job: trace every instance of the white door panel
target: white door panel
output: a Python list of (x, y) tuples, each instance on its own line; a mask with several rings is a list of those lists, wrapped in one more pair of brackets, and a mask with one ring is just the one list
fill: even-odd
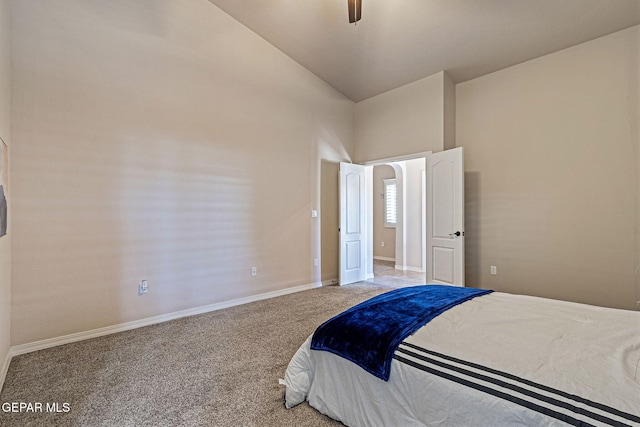
[(366, 234), (365, 185), (365, 166), (341, 162), (339, 183), (340, 191), (340, 246), (339, 284), (343, 285), (359, 281), (365, 280), (366, 272), (365, 258), (366, 254), (365, 238)]
[(427, 155), (427, 204), (428, 208), (427, 221), (427, 281), (459, 286), (464, 286), (464, 174), (463, 151), (462, 147), (433, 154)]

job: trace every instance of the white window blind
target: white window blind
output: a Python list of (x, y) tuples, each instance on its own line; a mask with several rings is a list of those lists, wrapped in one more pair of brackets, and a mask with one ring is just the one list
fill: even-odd
[(383, 179), (384, 185), (384, 211), (385, 227), (395, 228), (397, 220), (397, 202), (396, 179)]

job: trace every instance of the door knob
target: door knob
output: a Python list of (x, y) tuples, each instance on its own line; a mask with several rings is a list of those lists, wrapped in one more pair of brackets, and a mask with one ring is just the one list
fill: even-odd
[(456, 236), (454, 237), (458, 237), (464, 234), (459, 231), (455, 231), (457, 232), (451, 233), (448, 235), (452, 237)]

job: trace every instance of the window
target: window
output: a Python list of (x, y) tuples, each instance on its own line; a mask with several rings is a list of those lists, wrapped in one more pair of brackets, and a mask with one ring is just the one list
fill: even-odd
[(397, 202), (396, 179), (383, 179), (384, 185), (384, 226), (390, 228), (395, 228), (397, 220)]

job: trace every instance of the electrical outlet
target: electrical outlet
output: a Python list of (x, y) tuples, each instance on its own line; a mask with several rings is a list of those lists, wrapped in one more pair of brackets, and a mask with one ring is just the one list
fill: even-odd
[(490, 274), (493, 275), (497, 275), (497, 266), (491, 266), (490, 269)]
[(381, 247), (385, 247), (385, 242), (381, 242)]
[(639, 309), (640, 307), (640, 300), (636, 301), (636, 304)]
[(253, 277), (257, 276), (257, 267), (252, 267), (251, 270), (251, 274)]
[(148, 292), (148, 284), (146, 280), (143, 280), (139, 282), (139, 296)]

